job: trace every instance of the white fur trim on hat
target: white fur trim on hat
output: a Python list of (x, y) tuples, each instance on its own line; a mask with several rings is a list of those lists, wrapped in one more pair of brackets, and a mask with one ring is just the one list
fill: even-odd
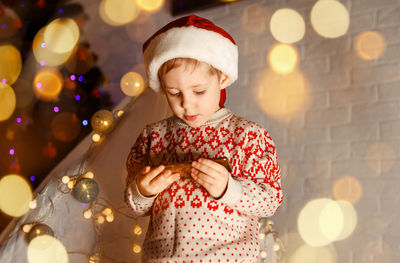
[(148, 83), (149, 87), (156, 91), (160, 90), (161, 85), (158, 78), (158, 69), (167, 61), (176, 58), (190, 58), (207, 63), (220, 70), (229, 77), (229, 81), (228, 86), (236, 80), (238, 75), (238, 50), (237, 46), (227, 38), (216, 32), (191, 26), (180, 27), (172, 28), (167, 31), (162, 33), (153, 39), (151, 41), (144, 52), (144, 63), (148, 78)]

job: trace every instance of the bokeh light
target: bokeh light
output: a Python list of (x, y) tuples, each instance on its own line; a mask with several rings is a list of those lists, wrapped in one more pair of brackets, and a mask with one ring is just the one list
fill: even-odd
[(137, 96), (141, 94), (144, 91), (145, 87), (144, 79), (143, 78), (139, 73), (135, 72), (127, 72), (121, 79), (120, 83), (121, 89), (125, 95), (130, 96)]
[[(46, 27), (44, 27), (38, 31), (32, 43), (32, 50), (36, 60), (41, 66), (58, 66), (66, 62), (67, 60), (71, 55), (73, 51), (73, 48), (69, 51), (62, 53), (57, 53), (50, 49), (45, 41), (45, 35)], [(58, 44), (54, 44), (55, 47)], [(57, 41), (54, 42), (57, 43)]]
[(350, 24), (350, 20), (349, 13), (347, 9), (343, 4), (336, 0), (318, 0), (314, 5), (311, 11), (310, 17), (311, 19), (311, 23), (315, 31), (320, 35), (327, 38), (336, 38), (346, 34)]
[(45, 27), (44, 34), (44, 42), (47, 48), (56, 53), (63, 53), (70, 52), (76, 45), (79, 39), (80, 35), (79, 28), (77, 24), (73, 19), (69, 18), (57, 18), (51, 22)]
[(336, 181), (333, 186), (333, 190), (332, 190), (334, 198), (337, 200), (344, 200), (349, 202), (353, 204), (355, 204), (361, 199), (363, 192), (363, 191), (362, 187), (360, 183), (355, 177), (349, 176), (344, 176), (336, 180)]
[(137, 5), (142, 9), (148, 12), (155, 12), (159, 10), (163, 5), (164, 4), (164, 0), (136, 0)]
[(378, 58), (382, 56), (384, 53), (386, 49), (386, 43), (384, 38), (379, 32), (373, 31), (367, 31), (358, 35), (355, 40), (355, 45), (354, 47), (356, 52), (362, 59), (367, 60), (373, 60)]
[(15, 109), (16, 105), (16, 96), (13, 89), (8, 85), (0, 82), (0, 122), (9, 119), (13, 113)]
[(133, 252), (137, 254), (141, 252), (141, 246), (135, 243), (134, 242), (133, 248)]
[(35, 238), (29, 243), (27, 251), (27, 257), (29, 263), (68, 263), (68, 255), (65, 248), (61, 242), (55, 238), (51, 236), (47, 235), (43, 235)]
[(0, 209), (6, 214), (15, 217), (19, 217), (23, 215), (29, 211), (29, 204), (32, 200), (33, 197), (31, 188), (29, 184), (25, 179), (18, 175), (12, 174), (11, 175), (7, 175), (1, 178), (0, 183)]
[(140, 9), (134, 0), (101, 0), (99, 7), (99, 14), (103, 21), (108, 24), (112, 26), (119, 26), (130, 23), (132, 21), (139, 15)]
[(99, 134), (96, 133), (92, 135), (92, 141), (98, 143), (96, 142), (100, 142), (102, 138), (101, 137)]
[(315, 199), (310, 201), (304, 206), (299, 214), (297, 222), (299, 233), (303, 240), (309, 245), (313, 247), (319, 247), (327, 245), (330, 243), (340, 234), (343, 227), (343, 217), (339, 206), (332, 200), (325, 198)]
[(0, 40), (1, 38), (5, 39), (8, 39), (14, 36), (22, 26), (22, 23), (19, 17), (14, 10), (3, 5), (1, 6), (0, 19), (0, 26), (1, 24), (0, 33)]
[(343, 240), (349, 237), (353, 232), (357, 225), (358, 219), (357, 213), (353, 205), (349, 202), (342, 200), (338, 200), (336, 203), (340, 206), (342, 214), (343, 214), (343, 220), (344, 224), (342, 230), (338, 236), (336, 237), (335, 241), (338, 241)]
[(309, 246), (318, 247), (326, 246), (332, 242), (342, 240), (350, 236), (353, 232), (357, 224), (358, 217), (353, 205), (349, 202), (342, 200), (336, 201), (325, 198), (310, 200), (302, 209), (298, 218), (298, 227), (299, 233), (302, 238)]
[(313, 247), (306, 244), (305, 244), (301, 246), (290, 256), (289, 263), (322, 263), (320, 262), (327, 263), (337, 263), (337, 253), (333, 246), (321, 247)]
[(259, 34), (264, 33), (267, 27), (267, 20), (269, 16), (269, 14), (268, 9), (264, 6), (260, 4), (254, 3), (256, 4), (251, 4), (245, 7), (241, 15), (241, 23), (244, 29), (249, 32), (256, 34)]
[(80, 122), (80, 121), (76, 115), (76, 114), (68, 112), (63, 112), (61, 113), (56, 115), (52, 121), (51, 126), (51, 130), (54, 137), (55, 138), (60, 141), (65, 142), (69, 142), (73, 140), (79, 135), (81, 127)]
[(272, 69), (273, 70), (277, 73), (283, 74), (287, 74), (293, 72), (297, 65), (298, 61), (298, 57), (299, 57), (297, 49), (294, 46), (286, 44), (276, 44), (270, 51), (268, 55), (268, 61)]
[(276, 40), (285, 43), (294, 43), (300, 41), (304, 37), (305, 31), (305, 23), (303, 17), (296, 11), (292, 9), (287, 8), (283, 8), (276, 11), (272, 16), (270, 22), (270, 29), (271, 33)]
[(370, 145), (366, 153), (366, 160), (370, 168), (377, 173), (381, 172), (386, 172), (393, 168), (397, 158), (397, 155), (394, 149), (390, 145), (386, 143), (385, 143), (380, 142)]
[(42, 70), (35, 76), (33, 85), (33, 89), (36, 95), (39, 99), (48, 101), (56, 99), (62, 90), (63, 84), (63, 80), (61, 75), (56, 69), (47, 68)]
[(9, 85), (12, 85), (18, 78), (20, 74), (22, 67), (22, 60), (21, 55), (18, 49), (17, 49), (12, 45), (0, 45), (0, 77), (1, 83), (5, 83)]
[(264, 70), (256, 81), (255, 88), (255, 98), (258, 104), (264, 112), (272, 117), (281, 121), (287, 121), (297, 116), (306, 110), (310, 101), (310, 89), (309, 82), (301, 72), (297, 71), (285, 75), (279, 74), (269, 70)]

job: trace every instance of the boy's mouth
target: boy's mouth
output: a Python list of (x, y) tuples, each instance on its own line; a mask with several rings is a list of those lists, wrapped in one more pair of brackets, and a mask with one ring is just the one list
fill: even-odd
[(197, 117), (199, 115), (184, 115), (184, 118), (188, 121), (194, 121)]

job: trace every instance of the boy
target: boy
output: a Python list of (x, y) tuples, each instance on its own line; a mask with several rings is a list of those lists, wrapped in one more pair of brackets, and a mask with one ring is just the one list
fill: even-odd
[[(143, 247), (142, 262), (255, 262), (259, 255), (258, 232), (258, 218), (274, 215), (283, 200), (280, 184), (280, 169), (277, 162), (275, 147), (267, 131), (257, 124), (236, 116), (229, 110), (223, 107), (225, 96), (224, 89), (237, 79), (237, 46), (229, 34), (206, 19), (191, 15), (173, 21), (158, 31), (144, 44), (143, 51), (149, 86), (157, 91), (162, 90), (166, 97), (174, 116), (147, 126), (139, 136), (128, 157), (127, 164), (128, 173), (126, 193), (126, 201), (137, 216), (150, 215), (150, 221)], [(184, 178), (169, 169), (165, 169), (165, 165), (175, 164), (191, 162), (190, 178)], [(212, 160), (219, 157), (227, 157), (232, 168), (230, 172), (222, 165)]]

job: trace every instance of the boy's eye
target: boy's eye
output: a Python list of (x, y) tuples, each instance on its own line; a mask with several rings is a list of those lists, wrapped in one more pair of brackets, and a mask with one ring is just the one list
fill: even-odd
[(179, 96), (180, 94), (180, 92), (173, 93), (169, 92), (169, 95), (172, 96)]
[(195, 91), (195, 94), (200, 95), (205, 93), (205, 90), (201, 90), (203, 91)]

